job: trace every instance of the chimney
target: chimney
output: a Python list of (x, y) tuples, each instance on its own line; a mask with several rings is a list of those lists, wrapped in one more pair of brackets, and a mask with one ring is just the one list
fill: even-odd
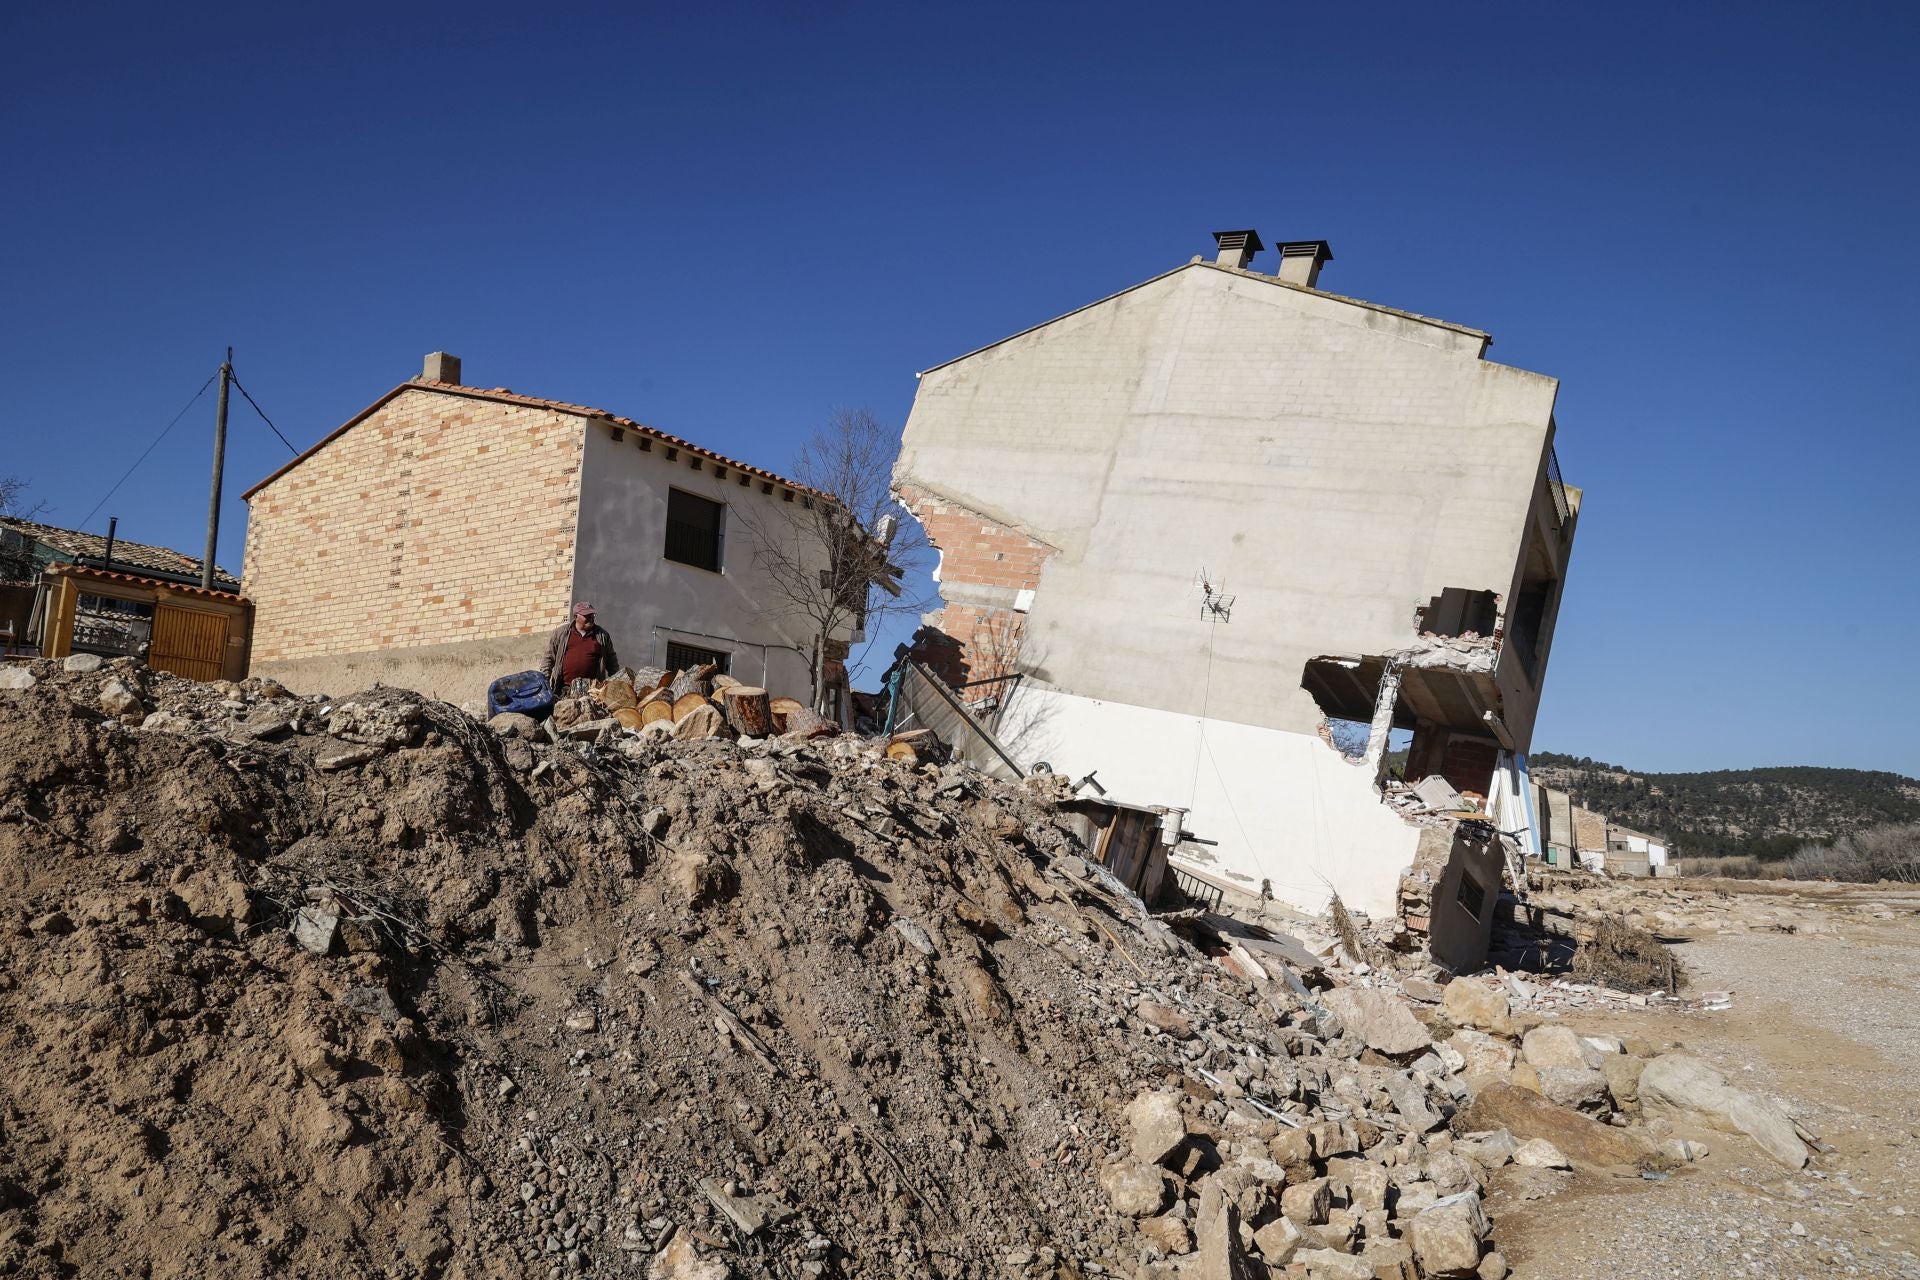
[(429, 353), (425, 358), (422, 376), (422, 380), (461, 385), (461, 361), (459, 357), (443, 352)]
[(1281, 262), (1277, 277), (1282, 281), (1315, 288), (1322, 265), (1333, 258), (1328, 243), (1323, 240), (1312, 241), (1284, 243), (1277, 246), (1281, 255)]
[(1245, 270), (1254, 256), (1265, 247), (1256, 230), (1249, 229), (1230, 231), (1215, 231), (1213, 235), (1218, 245), (1217, 264)]

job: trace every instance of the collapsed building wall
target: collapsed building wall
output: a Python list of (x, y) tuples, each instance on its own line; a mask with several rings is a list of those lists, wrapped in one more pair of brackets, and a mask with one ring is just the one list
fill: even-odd
[[(1488, 796), (1518, 787), (1502, 773), (1529, 738), (1578, 501), (1552, 465), (1554, 380), (1484, 360), (1485, 333), (1199, 261), (923, 374), (895, 473), (896, 490), (942, 552), (940, 626), (952, 669), (1020, 672), (998, 726), (1013, 750), (1135, 802), (1189, 808), (1189, 829), (1213, 843), (1177, 851), (1250, 888), (1317, 910), (1335, 894), (1367, 912), (1393, 911), (1398, 874), (1412, 862), (1420, 833), (1381, 802), (1376, 759), (1352, 763), (1322, 741), (1325, 710), (1301, 679), (1308, 662), (1330, 654), (1409, 655), (1403, 664), (1423, 672), (1401, 719), (1445, 730), (1421, 735), (1422, 767), (1472, 783), (1458, 789)], [(1483, 644), (1490, 597), (1515, 604), (1499, 616), (1508, 632)], [(1480, 662), (1468, 700), (1450, 668)]]

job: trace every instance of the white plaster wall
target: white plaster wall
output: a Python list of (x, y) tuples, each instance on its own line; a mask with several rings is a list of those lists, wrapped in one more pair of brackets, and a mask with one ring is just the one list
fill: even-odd
[[(596, 604), (599, 623), (610, 631), (622, 661), (631, 666), (664, 665), (668, 639), (733, 653), (732, 673), (746, 683), (763, 681), (774, 695), (808, 698), (811, 633), (806, 618), (782, 610), (754, 556), (754, 538), (742, 511), (778, 516), (779, 494), (762, 495), (758, 476), (742, 487), (735, 472), (716, 479), (710, 463), (695, 471), (686, 452), (670, 463), (660, 442), (641, 452), (631, 431), (617, 444), (605, 425), (589, 424), (583, 463), (573, 596)], [(668, 488), (677, 488), (726, 504), (722, 571), (717, 573), (669, 560), (664, 556)]]
[[(1420, 834), (1382, 805), (1364, 768), (1349, 763), (1319, 737), (1081, 696), (1024, 683), (1010, 700), (998, 732), (1023, 763), (1046, 760), (1059, 772), (1076, 779), (1092, 770), (1113, 799), (1139, 804), (1188, 808), (1187, 829), (1219, 845), (1204, 849), (1222, 871), (1253, 893), (1268, 879), (1275, 897), (1308, 911), (1321, 911), (1336, 890), (1347, 905), (1370, 914), (1393, 914), (1399, 873), (1412, 863)], [(1201, 852), (1188, 845), (1183, 857)]]
[[(1315, 655), (1389, 652), (1410, 642), (1414, 606), (1449, 586), (1510, 592), (1550, 429), (1555, 380), (1478, 359), (1479, 339), (1198, 263), (1067, 318), (925, 374), (909, 419), (895, 476), (1057, 546), (1032, 605), (1021, 663), (1051, 685), (1089, 699), (1290, 731), (1317, 745), (1318, 708), (1299, 685), (1304, 664)], [(1229, 624), (1202, 620), (1195, 576), (1204, 568), (1237, 599)], [(1509, 719), (1531, 728), (1531, 708)]]

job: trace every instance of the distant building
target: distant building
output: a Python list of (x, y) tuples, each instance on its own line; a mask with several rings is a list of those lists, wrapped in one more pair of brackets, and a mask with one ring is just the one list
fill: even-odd
[[(1252, 231), (1216, 233), (1217, 257), (1191, 262), (922, 373), (894, 483), (939, 550), (943, 611), (927, 620), (951, 641), (942, 657), (961, 682), (1019, 673), (999, 721), (1002, 737), (1024, 756), (1076, 777), (1092, 770), (1114, 798), (1188, 809), (1186, 827), (1213, 844), (1183, 843), (1175, 862), (1316, 909), (1336, 890), (1350, 906), (1391, 913), (1399, 874), (1413, 862), (1422, 827), (1400, 811), (1413, 803), (1385, 773), (1394, 734), (1407, 735), (1407, 782), (1435, 776), (1490, 810), (1502, 831), (1532, 832), (1525, 767), (1581, 502), (1554, 460), (1556, 380), (1487, 360), (1486, 332), (1318, 289), (1326, 242), (1283, 243), (1275, 273), (1248, 269), (1263, 244)], [(1475, 864), (1476, 899), (1498, 892), (1498, 862)]]
[(198, 679), (242, 679), (248, 671), (251, 607), (239, 593), (239, 582), (216, 567), (211, 590), (201, 587), (202, 560), (173, 549), (13, 518), (0, 518), (0, 654), (138, 656), (154, 668)]
[(1534, 809), (1537, 819), (1541, 855), (1552, 865), (1603, 870), (1616, 875), (1658, 875), (1670, 864), (1667, 841), (1614, 823), (1606, 815), (1576, 805), (1567, 792), (1541, 784), (1534, 784)]
[[(435, 352), (419, 378), (403, 382), (303, 454), (250, 489), (244, 579), (257, 608), (255, 667), (296, 687), (344, 692), (380, 680), (459, 701), (477, 699), (497, 675), (540, 666), (547, 634), (565, 622), (573, 600), (592, 601), (626, 665), (677, 667), (712, 661), (741, 680), (805, 698), (811, 687), (813, 637), (808, 622), (790, 612), (756, 560), (755, 527), (776, 527), (781, 508), (824, 500), (803, 485), (602, 409), (462, 384), (458, 359)], [(830, 659), (843, 658), (849, 633), (831, 641)]]

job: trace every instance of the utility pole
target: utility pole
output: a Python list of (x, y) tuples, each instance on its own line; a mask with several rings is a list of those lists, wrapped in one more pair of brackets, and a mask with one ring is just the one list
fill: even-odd
[(206, 589), (213, 589), (221, 501), (230, 386), (233, 374), (231, 363), (232, 348), (228, 347), (226, 359), (219, 369), (220, 381), (217, 404), (216, 424), (206, 545), (200, 586)]

